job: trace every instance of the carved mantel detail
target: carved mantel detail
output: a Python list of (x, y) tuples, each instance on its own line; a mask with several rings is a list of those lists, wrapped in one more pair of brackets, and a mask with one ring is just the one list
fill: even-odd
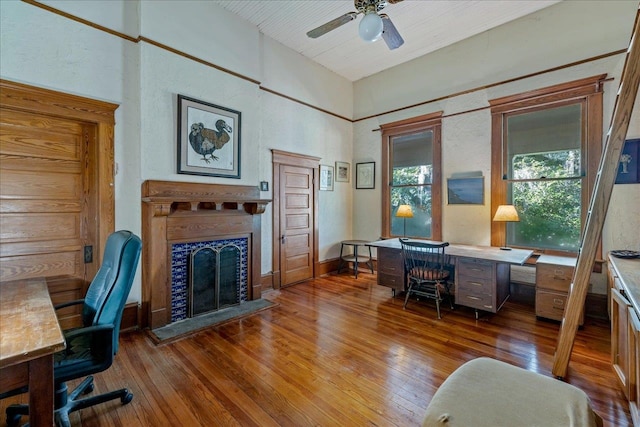
[(171, 273), (170, 246), (174, 243), (213, 240), (224, 238), (247, 237), (249, 244), (249, 272), (248, 300), (261, 298), (261, 246), (261, 215), (272, 200), (260, 199), (259, 187), (249, 186), (193, 183), (148, 180), (142, 184), (142, 239), (143, 243), (142, 266), (142, 325), (154, 329), (170, 323), (171, 315)]

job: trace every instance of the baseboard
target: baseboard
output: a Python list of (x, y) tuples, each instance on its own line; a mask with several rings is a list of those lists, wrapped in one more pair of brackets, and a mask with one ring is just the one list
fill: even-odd
[(331, 273), (337, 270), (339, 266), (340, 262), (340, 258), (332, 258), (334, 259), (329, 259), (316, 263), (315, 276), (318, 277), (323, 276)]
[(140, 307), (138, 302), (130, 302), (125, 305), (123, 312), (120, 331), (123, 332), (139, 329)]
[(261, 275), (261, 282), (262, 290), (265, 291), (273, 290), (274, 288), (274, 277), (272, 272), (269, 272), (269, 273)]

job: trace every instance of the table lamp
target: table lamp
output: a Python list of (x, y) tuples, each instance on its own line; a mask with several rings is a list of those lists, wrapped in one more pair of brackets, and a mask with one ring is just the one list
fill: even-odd
[(406, 237), (406, 218), (412, 218), (413, 214), (412, 209), (410, 205), (400, 205), (397, 210), (396, 213), (395, 217), (403, 218), (404, 223), (403, 232), (403, 237)]
[[(513, 205), (499, 205), (495, 215), (493, 219), (494, 222), (519, 222), (520, 220), (517, 211)], [(501, 250), (511, 250), (511, 248), (504, 246), (500, 247)], [(506, 233), (505, 235), (505, 245), (506, 243)]]

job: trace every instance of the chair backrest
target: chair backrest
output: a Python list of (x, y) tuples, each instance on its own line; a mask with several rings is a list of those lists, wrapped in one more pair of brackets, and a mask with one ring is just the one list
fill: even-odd
[(445, 248), (450, 245), (447, 241), (439, 244), (408, 240), (406, 239), (400, 239), (402, 250), (402, 254), (405, 265), (405, 269), (410, 276), (426, 281), (438, 281), (448, 276), (448, 271), (447, 267), (448, 263), (448, 257), (445, 253)]
[(108, 237), (101, 267), (92, 281), (85, 297), (82, 316), (84, 326), (114, 324), (113, 345), (114, 355), (118, 348), (118, 337), (123, 310), (132, 285), (140, 255), (142, 243), (139, 237), (129, 231), (122, 230), (113, 233)]

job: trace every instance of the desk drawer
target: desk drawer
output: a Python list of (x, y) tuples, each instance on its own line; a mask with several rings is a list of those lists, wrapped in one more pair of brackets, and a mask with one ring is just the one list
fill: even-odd
[(487, 295), (493, 295), (493, 284), (490, 279), (486, 279), (464, 276), (460, 275), (458, 279), (457, 287), (463, 292), (468, 293), (474, 295), (478, 295), (482, 294)]
[(556, 320), (562, 320), (567, 298), (567, 294), (553, 292), (549, 292), (538, 290), (536, 293), (536, 303), (535, 301), (536, 316)]
[(383, 248), (377, 248), (378, 252), (377, 261), (379, 271), (394, 272), (399, 272), (400, 275), (404, 268), (404, 266), (401, 251), (399, 250)]
[(458, 263), (458, 270), (457, 275), (462, 276), (480, 278), (485, 278), (491, 280), (493, 276), (493, 270), (494, 264), (488, 261), (465, 258), (459, 258)]
[(404, 282), (403, 278), (401, 274), (395, 275), (397, 274), (389, 274), (378, 272), (377, 277), (377, 281), (378, 285), (390, 287), (400, 290), (404, 290)]
[[(562, 320), (565, 307), (567, 302), (568, 297), (567, 293), (551, 292), (538, 289), (536, 292), (536, 299), (535, 306), (536, 316), (549, 319), (560, 321)], [(584, 310), (580, 317), (579, 324), (582, 325), (584, 318)]]
[(469, 292), (463, 289), (458, 289), (456, 297), (456, 304), (457, 304), (477, 309), (485, 311), (496, 312), (493, 302), (493, 298), (491, 295), (483, 294), (478, 294)]
[(574, 268), (567, 266), (548, 264), (536, 264), (536, 287), (563, 292), (568, 292), (570, 287)]

